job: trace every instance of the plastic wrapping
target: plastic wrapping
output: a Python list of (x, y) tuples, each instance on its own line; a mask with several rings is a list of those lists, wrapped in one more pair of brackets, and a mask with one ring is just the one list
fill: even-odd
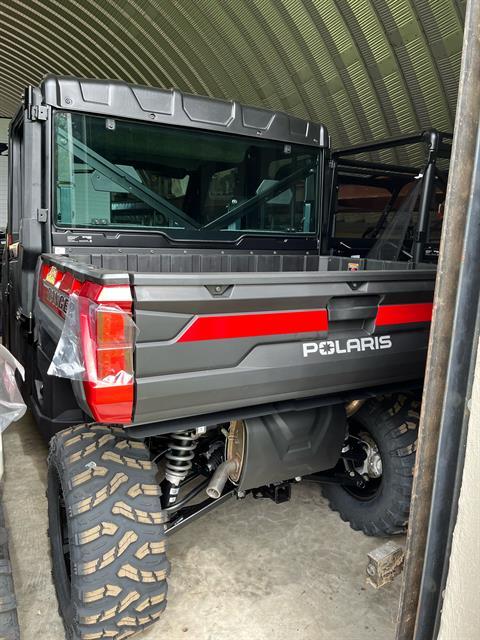
[(70, 379), (87, 381), (95, 385), (120, 386), (133, 384), (133, 350), (136, 331), (136, 326), (130, 314), (116, 305), (107, 305), (99, 304), (73, 294), (70, 298), (62, 332), (47, 374)]
[(366, 257), (371, 259), (397, 261), (398, 259), (407, 235), (408, 228), (412, 220), (413, 213), (420, 191), (423, 180), (423, 178), (418, 180), (397, 211), (389, 213), (390, 219)]
[(85, 373), (84, 361), (81, 352), (79, 333), (79, 320), (78, 295), (71, 295), (69, 300), (63, 328), (60, 339), (58, 343), (47, 373), (49, 375), (71, 379), (80, 380), (84, 379)]
[(26, 413), (26, 406), (19, 391), (15, 377), (15, 372), (17, 369), (23, 380), (25, 375), (24, 368), (3, 345), (0, 345), (0, 432), (3, 432), (11, 423), (20, 419)]

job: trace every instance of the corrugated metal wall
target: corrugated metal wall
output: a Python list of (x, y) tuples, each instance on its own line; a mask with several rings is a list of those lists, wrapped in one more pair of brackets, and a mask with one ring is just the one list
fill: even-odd
[(177, 88), (190, 92), (229, 98), (286, 111), (324, 122), (329, 129), (336, 147), (433, 126), (452, 131), (460, 61), (465, 0), (121, 0), (28, 0), (2, 0), (1, 7), (4, 35), (0, 56), (0, 115), (11, 116), (26, 83), (37, 82), (47, 72), (87, 76), (119, 78), (138, 83)]
[[(7, 192), (8, 184), (7, 180), (8, 172), (8, 157), (5, 153), (0, 156), (0, 229), (4, 229), (6, 227), (7, 215)], [(7, 142), (9, 119), (4, 118), (0, 118), (0, 143)]]

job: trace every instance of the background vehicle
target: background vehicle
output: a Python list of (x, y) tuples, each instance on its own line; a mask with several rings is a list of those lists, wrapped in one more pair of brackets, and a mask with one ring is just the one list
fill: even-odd
[(57, 594), (68, 633), (78, 638), (123, 637), (153, 622), (165, 607), (167, 566), (164, 537), (232, 496), (268, 497), (278, 502), (289, 499), (291, 483), (304, 479), (327, 483), (330, 502), (356, 528), (374, 536), (402, 532), (407, 523), (418, 414), (418, 394), (424, 370), (436, 266), (422, 262), (322, 253), (323, 230), (329, 228), (330, 149), (326, 130), (320, 125), (253, 107), (114, 82), (49, 76), (38, 89), (31, 87), (11, 127), (8, 250), (4, 252), (2, 284), (6, 342), (28, 371), (23, 392), (44, 434), (51, 439), (48, 488), (50, 531)]
[(12, 356), (4, 346), (0, 344), (0, 596), (1, 600), (0, 617), (0, 638), (7, 640), (19, 640), (20, 636), (12, 568), (10, 561), (9, 544), (8, 545), (9, 531), (5, 525), (4, 508), (4, 467), (3, 444), (3, 432), (12, 422), (20, 419), (26, 413), (26, 407), (19, 392), (15, 377), (17, 373), (20, 378), (24, 375), (22, 367)]

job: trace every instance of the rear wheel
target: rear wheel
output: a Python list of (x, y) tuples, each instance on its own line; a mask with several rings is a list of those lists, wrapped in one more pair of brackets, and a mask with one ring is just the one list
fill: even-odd
[(339, 512), (342, 519), (349, 522), (352, 528), (371, 536), (384, 536), (402, 533), (407, 529), (410, 506), (419, 416), (419, 402), (408, 396), (395, 396), (381, 400), (373, 399), (364, 404), (349, 420), (349, 445), (364, 450), (364, 459), (355, 463), (345, 460), (344, 464), (350, 475), (363, 478), (364, 483), (362, 487), (335, 484), (323, 486), (322, 490), (332, 509)]
[(168, 563), (165, 554), (165, 534), (159, 496), (160, 492), (155, 476), (156, 466), (150, 461), (149, 452), (143, 443), (126, 439), (123, 430), (99, 425), (81, 425), (61, 432), (52, 438), (49, 459), (48, 492), (49, 525), (54, 579), (60, 611), (69, 640), (93, 640), (104, 638), (121, 640), (145, 628), (158, 618), (166, 605)]

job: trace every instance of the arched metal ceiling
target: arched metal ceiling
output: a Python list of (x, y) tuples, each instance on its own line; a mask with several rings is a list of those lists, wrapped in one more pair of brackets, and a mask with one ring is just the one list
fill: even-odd
[(466, 0), (0, 0), (3, 35), (0, 51), (0, 116), (12, 116), (26, 84), (37, 83), (46, 72), (93, 77), (118, 78), (135, 83), (176, 88), (189, 92), (236, 99), (246, 103), (278, 109), (325, 123), (336, 147), (432, 127), (453, 130)]

